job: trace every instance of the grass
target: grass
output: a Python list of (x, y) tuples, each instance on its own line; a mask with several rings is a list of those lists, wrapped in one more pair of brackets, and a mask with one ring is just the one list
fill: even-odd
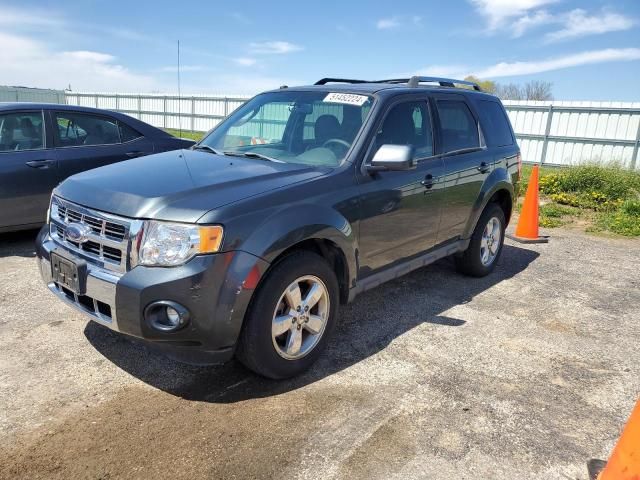
[(186, 130), (181, 131), (176, 129), (165, 129), (166, 132), (176, 137), (183, 138), (191, 139), (197, 141), (199, 141), (203, 137), (206, 132), (193, 132)]
[[(541, 197), (540, 226), (551, 228), (573, 223), (580, 217), (587, 225), (587, 230), (594, 232), (609, 232), (625, 236), (640, 236), (640, 172), (635, 172), (617, 167), (606, 167), (594, 165), (583, 165), (574, 167), (541, 167), (539, 185)], [(532, 165), (525, 165), (523, 169), (523, 185), (521, 192), (522, 196), (526, 191), (532, 169)]]

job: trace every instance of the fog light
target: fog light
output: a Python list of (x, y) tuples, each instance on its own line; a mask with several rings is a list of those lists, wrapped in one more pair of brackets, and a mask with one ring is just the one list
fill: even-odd
[(174, 308), (170, 307), (166, 307), (166, 314), (169, 321), (172, 325), (176, 326), (178, 325), (180, 320), (180, 316), (179, 314)]
[(157, 301), (148, 305), (144, 312), (144, 316), (149, 325), (153, 328), (165, 332), (174, 332), (184, 327), (190, 321), (190, 314), (186, 307), (172, 301)]

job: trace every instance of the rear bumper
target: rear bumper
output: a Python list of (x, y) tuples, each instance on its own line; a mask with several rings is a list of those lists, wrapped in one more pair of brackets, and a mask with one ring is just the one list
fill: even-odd
[[(79, 296), (55, 283), (52, 278), (51, 263), (50, 259), (52, 251), (74, 261), (74, 256), (51, 239), (46, 225), (37, 237), (36, 248), (37, 259), (42, 278), (52, 292), (60, 299), (86, 315), (92, 320), (118, 332), (136, 337), (155, 344), (172, 357), (192, 363), (221, 363), (232, 357), (254, 286), (268, 267), (267, 262), (249, 253), (238, 251), (195, 257), (184, 265), (172, 268), (155, 268), (139, 266), (120, 276), (93, 264), (87, 264), (86, 296)], [(190, 314), (189, 324), (174, 333), (156, 330), (144, 317), (144, 310), (149, 304), (161, 300), (176, 302), (187, 308)], [(245, 282), (249, 276), (252, 282)]]

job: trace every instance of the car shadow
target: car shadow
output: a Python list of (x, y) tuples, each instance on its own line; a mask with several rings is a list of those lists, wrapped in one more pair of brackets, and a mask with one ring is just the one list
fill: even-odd
[(15, 256), (20, 256), (30, 258), (35, 257), (35, 241), (39, 230), (26, 230), (24, 231), (6, 233), (0, 233), (0, 258)]
[(269, 380), (254, 374), (235, 361), (220, 366), (206, 367), (187, 365), (167, 358), (146, 343), (113, 332), (93, 322), (88, 322), (84, 332), (87, 339), (101, 354), (120, 368), (148, 384), (174, 395), (190, 400), (223, 403), (229, 403), (275, 395), (300, 388), (347, 368), (381, 351), (396, 338), (417, 326), (426, 323), (442, 328), (462, 327), (466, 321), (443, 314), (455, 306), (469, 302), (477, 295), (525, 270), (540, 255), (535, 251), (506, 244), (499, 263), (493, 273), (483, 278), (471, 278), (455, 273), (452, 259), (445, 259), (380, 286), (357, 297), (355, 301), (341, 308), (339, 320), (327, 349), (309, 371), (293, 379), (278, 381)]

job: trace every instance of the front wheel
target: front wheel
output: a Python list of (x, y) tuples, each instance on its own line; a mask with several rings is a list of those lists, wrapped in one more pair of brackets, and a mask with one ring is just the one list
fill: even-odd
[(250, 369), (268, 378), (279, 379), (295, 376), (310, 367), (323, 350), (335, 322), (339, 298), (339, 288), (335, 273), (323, 258), (314, 253), (302, 251), (289, 255), (276, 264), (258, 288), (247, 313), (237, 352), (238, 359)]
[(459, 272), (476, 277), (481, 277), (487, 275), (492, 272), (496, 265), (503, 248), (504, 240), (504, 234), (506, 222), (504, 213), (501, 207), (494, 203), (490, 203), (485, 209), (479, 220), (471, 237), (469, 247), (459, 256), (455, 258), (456, 267)]

